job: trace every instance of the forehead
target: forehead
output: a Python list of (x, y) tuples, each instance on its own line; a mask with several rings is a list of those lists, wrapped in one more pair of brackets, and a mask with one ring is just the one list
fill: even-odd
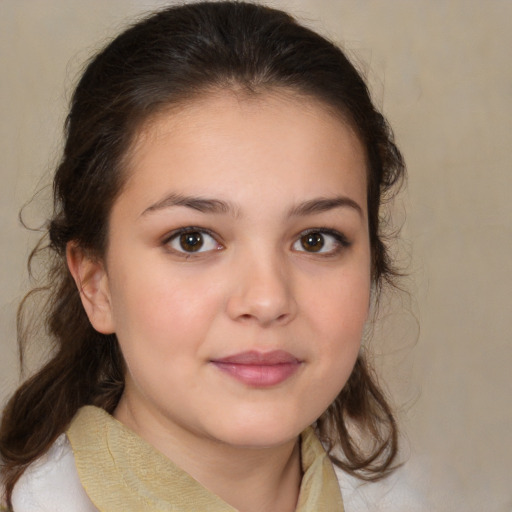
[(340, 186), (356, 190), (358, 195), (366, 194), (366, 169), (365, 152), (357, 136), (348, 124), (321, 102), (292, 92), (279, 90), (256, 94), (225, 91), (206, 94), (186, 103), (164, 110), (144, 123), (137, 135), (127, 159), (127, 187), (134, 186), (140, 189), (151, 185), (155, 188), (173, 187), (186, 194), (191, 187), (192, 192), (211, 195), (220, 184), (228, 182), (232, 185), (253, 184), (263, 180), (267, 186), (293, 190), (294, 194), (325, 195), (329, 188)]

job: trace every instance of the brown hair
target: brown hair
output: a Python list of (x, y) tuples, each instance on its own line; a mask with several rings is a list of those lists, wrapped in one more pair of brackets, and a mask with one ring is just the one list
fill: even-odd
[[(47, 286), (46, 327), (55, 344), (55, 350), (49, 362), (18, 389), (4, 410), (0, 433), (0, 450), (7, 500), (11, 495), (13, 486), (28, 464), (41, 455), (66, 428), (78, 409), (85, 404), (94, 404), (112, 413), (123, 391), (124, 363), (115, 335), (103, 335), (93, 329), (82, 307), (78, 291), (67, 267), (65, 257), (66, 245), (71, 241), (90, 254), (101, 258), (106, 248), (109, 213), (123, 186), (123, 162), (140, 125), (167, 107), (188, 101), (210, 89), (242, 88), (252, 95), (273, 88), (287, 88), (321, 101), (344, 118), (356, 131), (367, 153), (369, 229), (372, 255), (372, 281), (377, 296), (383, 283), (391, 283), (395, 275), (383, 240), (382, 223), (379, 214), (382, 201), (391, 196), (404, 176), (404, 164), (385, 119), (374, 107), (363, 79), (339, 48), (316, 33), (300, 25), (286, 13), (266, 7), (240, 2), (201, 2), (162, 10), (139, 22), (121, 34), (89, 62), (74, 92), (66, 125), (66, 140), (63, 155), (54, 177), (54, 212), (48, 226), (49, 241), (46, 248), (52, 256)], [(344, 455), (336, 463), (345, 470), (366, 479), (378, 479), (389, 471), (397, 451), (397, 428), (390, 408), (361, 354), (348, 382), (335, 401), (318, 421), (317, 427), (323, 439), (332, 447), (341, 446)], [(19, 339), (21, 353), (28, 336), (21, 303), (19, 314)], [(364, 435), (371, 444), (359, 442), (359, 435)], [(354, 425), (359, 433), (356, 441), (351, 430)]]

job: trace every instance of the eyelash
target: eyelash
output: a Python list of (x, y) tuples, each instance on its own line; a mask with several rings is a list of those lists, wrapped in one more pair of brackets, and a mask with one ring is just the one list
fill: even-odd
[[(322, 257), (329, 257), (338, 255), (343, 249), (349, 248), (351, 244), (344, 234), (336, 230), (324, 228), (310, 228), (300, 233), (291, 247), (298, 252), (303, 252), (310, 255)], [(320, 235), (322, 238), (322, 245), (318, 251), (307, 251), (302, 244), (303, 240), (309, 235)], [(331, 237), (334, 241), (330, 241), (336, 246), (328, 251), (320, 251), (324, 248), (326, 241), (326, 237)], [(302, 249), (294, 248), (297, 244), (301, 245)]]
[[(171, 252), (185, 258), (191, 258), (201, 254), (223, 249), (224, 247), (218, 240), (217, 235), (205, 228), (193, 226), (190, 226), (173, 231), (161, 243)], [(351, 243), (344, 234), (336, 230), (324, 228), (310, 228), (299, 233), (292, 245), (292, 250), (314, 256), (325, 257), (336, 256), (344, 249), (350, 247)], [(180, 238), (188, 234), (198, 234), (203, 238), (203, 242), (197, 251), (188, 251), (184, 250)], [(309, 251), (305, 249), (303, 243), (305, 238), (312, 235), (320, 235), (322, 244), (318, 250)], [(215, 243), (216, 247), (203, 250), (204, 243), (204, 235), (206, 235)], [(322, 251), (326, 243), (328, 236), (332, 239), (329, 243), (336, 246), (328, 251)], [(171, 246), (174, 241), (178, 241), (180, 248)]]
[[(199, 227), (190, 226), (173, 231), (165, 238), (162, 243), (169, 251), (185, 258), (190, 258), (200, 254), (217, 250), (221, 250), (223, 246), (217, 239), (216, 235), (209, 230)], [(201, 245), (197, 251), (188, 251), (179, 249), (181, 248), (172, 247), (171, 242), (177, 241), (181, 246), (180, 238), (188, 234), (200, 234), (204, 240), (204, 235), (206, 235), (214, 241), (217, 247), (205, 250), (201, 250), (204, 244)]]

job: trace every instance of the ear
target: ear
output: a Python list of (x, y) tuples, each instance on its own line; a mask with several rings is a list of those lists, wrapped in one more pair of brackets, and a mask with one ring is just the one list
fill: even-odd
[(94, 329), (103, 334), (111, 334), (115, 331), (108, 278), (103, 262), (95, 258), (89, 256), (73, 242), (68, 242), (66, 249), (66, 255), (68, 267), (73, 277), (80, 294), (82, 303), (88, 317)]

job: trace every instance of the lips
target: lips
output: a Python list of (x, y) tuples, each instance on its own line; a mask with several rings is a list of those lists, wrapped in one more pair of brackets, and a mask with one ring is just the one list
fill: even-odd
[(292, 376), (300, 367), (302, 362), (291, 354), (285, 351), (278, 350), (270, 352), (249, 351), (210, 361), (214, 366), (227, 375), (251, 387), (268, 387), (277, 385), (283, 382)]

